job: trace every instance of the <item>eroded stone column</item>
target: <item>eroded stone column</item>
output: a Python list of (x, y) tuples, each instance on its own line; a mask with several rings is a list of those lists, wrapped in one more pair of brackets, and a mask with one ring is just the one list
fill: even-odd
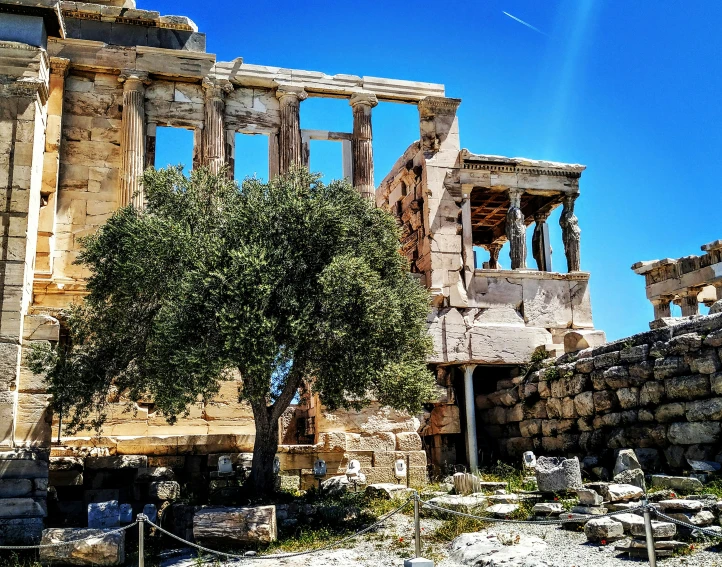
[(141, 182), (145, 160), (145, 112), (144, 108), (145, 88), (149, 81), (147, 72), (135, 70), (125, 70), (120, 74), (119, 79), (124, 85), (121, 142), (121, 166), (118, 196), (118, 207), (123, 207), (131, 204), (140, 209), (144, 203), (144, 196), (141, 186)]
[(212, 174), (217, 174), (227, 164), (226, 147), (225, 110), (225, 95), (233, 92), (233, 85), (227, 80), (204, 78), (202, 85), (205, 93), (205, 113), (203, 135), (203, 165), (207, 166)]
[(702, 288), (692, 287), (680, 293), (678, 298), (674, 302), (681, 307), (682, 315), (683, 317), (699, 315), (699, 305), (698, 296)]
[(464, 262), (464, 268), (465, 282), (467, 286), (471, 283), (471, 279), (475, 270), (475, 257), (473, 249), (473, 232), (471, 208), (470, 196), (474, 185), (462, 184), (462, 212), (461, 216), (462, 224), (462, 254)]
[(352, 108), (353, 116), (352, 154), (353, 164), (353, 187), (364, 197), (372, 199), (375, 195), (372, 138), (372, 125), (371, 120), (372, 110), (378, 103), (377, 97), (373, 94), (365, 93), (358, 93), (351, 97), (349, 102)]
[(653, 305), (654, 311), (654, 319), (657, 320), (662, 318), (666, 318), (671, 317), (671, 305), (672, 298), (664, 296), (656, 298), (650, 300)]
[(473, 374), (477, 365), (466, 365), (462, 367), (464, 371), (464, 387), (465, 405), (466, 427), (466, 441), (470, 472), (474, 473), (478, 471), (478, 451), (476, 431), (475, 398), (473, 379)]
[(276, 93), (280, 103), (279, 157), (279, 173), (283, 174), (289, 171), (293, 165), (302, 166), (302, 145), (300, 125), (300, 102), (307, 98), (307, 94), (302, 87), (294, 86), (279, 86)]
[(578, 224), (578, 220), (574, 213), (575, 201), (579, 194), (567, 194), (564, 198), (562, 213), (560, 219), (560, 223), (567, 262), (568, 272), (576, 272), (580, 271), (580, 239), (581, 231)]
[(532, 238), (532, 253), (539, 271), (552, 272), (552, 266), (551, 257), (552, 253), (549, 232), (547, 221), (549, 214), (548, 212), (545, 213), (535, 213), (535, 226)]
[(485, 246), (485, 248), (489, 251), (490, 257), (488, 265), (489, 265), (489, 269), (499, 269), (499, 261), (498, 263), (499, 255), (503, 244), (496, 243), (493, 243)]
[(510, 202), (506, 220), (506, 235), (510, 245), (510, 249), (511, 269), (525, 269), (527, 252), (526, 245), (526, 228), (524, 220), (524, 216), (521, 210), (521, 198), (523, 190), (514, 188), (510, 188), (508, 191)]

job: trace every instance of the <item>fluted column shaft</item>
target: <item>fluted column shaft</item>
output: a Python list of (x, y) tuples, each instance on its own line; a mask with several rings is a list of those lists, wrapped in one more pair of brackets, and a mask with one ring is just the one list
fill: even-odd
[(121, 142), (121, 164), (120, 179), (117, 200), (119, 208), (132, 204), (138, 208), (143, 207), (144, 199), (141, 182), (145, 161), (145, 113), (144, 108), (145, 86), (148, 82), (148, 74), (142, 71), (128, 70), (121, 73), (119, 80), (124, 83)]
[(375, 194), (372, 139), (372, 125), (371, 120), (372, 108), (378, 104), (376, 96), (372, 94), (360, 93), (353, 96), (349, 101), (352, 108), (353, 118), (352, 150), (353, 170), (353, 186), (361, 195), (367, 198), (373, 198)]
[(673, 298), (665, 296), (660, 296), (662, 297), (655, 298), (651, 300), (654, 310), (654, 320), (671, 317), (671, 308), (670, 304)]
[(674, 301), (681, 307), (682, 316), (685, 317), (699, 315), (699, 305), (698, 296), (702, 289), (701, 287), (692, 287), (679, 294), (679, 298)]
[(568, 272), (576, 272), (580, 271), (580, 239), (581, 231), (578, 224), (578, 220), (574, 213), (575, 201), (579, 194), (569, 194), (564, 197), (563, 209), (560, 218), (560, 224), (562, 231), (562, 236), (567, 260)]
[(283, 174), (289, 171), (293, 165), (302, 165), (302, 145), (300, 125), (300, 102), (308, 97), (306, 93), (301, 87), (284, 86), (277, 89), (276, 95), (280, 103), (279, 157), (279, 173)]
[(233, 87), (229, 81), (221, 80), (214, 80), (206, 78), (203, 82), (203, 86), (205, 93), (205, 111), (203, 135), (203, 165), (207, 166), (212, 174), (217, 174), (227, 162), (226, 147), (225, 114), (225, 95), (233, 91)]
[(539, 271), (552, 271), (551, 254), (551, 248), (547, 220), (550, 213), (539, 213), (535, 214), (535, 226), (532, 238), (532, 253)]
[(526, 243), (526, 229), (524, 216), (521, 210), (521, 197), (523, 192), (521, 189), (511, 188), (508, 190), (510, 201), (510, 205), (507, 213), (506, 226), (506, 235), (510, 245), (510, 249), (511, 269), (525, 269), (527, 252)]

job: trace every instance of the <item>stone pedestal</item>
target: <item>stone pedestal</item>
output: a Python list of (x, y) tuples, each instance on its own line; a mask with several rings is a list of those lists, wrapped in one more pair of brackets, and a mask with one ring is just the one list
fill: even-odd
[(353, 135), (352, 139), (353, 179), (353, 186), (363, 197), (373, 198), (375, 194), (373, 160), (371, 111), (378, 103), (376, 96), (372, 94), (360, 93), (353, 96), (350, 100), (350, 104), (353, 110)]
[(227, 80), (214, 80), (206, 78), (203, 82), (203, 86), (205, 94), (205, 116), (203, 134), (203, 165), (207, 166), (212, 174), (217, 174), (227, 162), (226, 148), (225, 113), (225, 103), (224, 98), (226, 94), (233, 92), (233, 85)]
[(300, 126), (300, 102), (307, 98), (307, 94), (302, 87), (292, 86), (282, 86), (277, 89), (276, 95), (280, 104), (279, 154), (279, 173), (283, 174), (289, 171), (292, 166), (300, 166), (302, 162), (302, 144)]
[(126, 70), (120, 74), (119, 79), (124, 85), (121, 142), (121, 168), (117, 202), (119, 208), (132, 203), (135, 207), (141, 208), (144, 203), (144, 196), (141, 186), (141, 182), (145, 160), (145, 111), (144, 107), (145, 93), (145, 86), (149, 81), (147, 72), (135, 70)]

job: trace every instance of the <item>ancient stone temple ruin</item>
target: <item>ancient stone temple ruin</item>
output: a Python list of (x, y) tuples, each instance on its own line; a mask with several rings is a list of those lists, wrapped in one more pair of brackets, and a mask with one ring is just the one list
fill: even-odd
[[(368, 482), (424, 483), (430, 474), (460, 463), (470, 467), (535, 445), (520, 424), (543, 417), (538, 403), (535, 418), (517, 404), (527, 364), (534, 358), (586, 350), (604, 344), (604, 334), (593, 327), (587, 272), (581, 271), (579, 222), (573, 211), (584, 166), (469, 153), (460, 146), (457, 112), (461, 100), (446, 97), (443, 85), (272, 67), (235, 60), (223, 63), (205, 51), (205, 37), (189, 19), (136, 8), (134, 0), (99, 0), (89, 3), (48, 0), (0, 0), (0, 185), (3, 189), (0, 343), (0, 542), (36, 542), (49, 511), (68, 525), (84, 525), (88, 503), (111, 500), (138, 506), (145, 499), (160, 501), (178, 498), (173, 479), (205, 487), (225, 454), (236, 469), (244, 465), (253, 446), (254, 430), (250, 408), (236, 401), (239, 383), (227, 382), (215, 400), (195, 404), (175, 425), (169, 425), (148, 399), (128, 412), (123, 397), (110, 404), (110, 417), (99, 435), (89, 430), (69, 437), (62, 428), (62, 416), (51, 414), (43, 380), (23, 366), (23, 354), (34, 341), (62, 342), (61, 311), (84, 296), (85, 269), (74, 263), (80, 250), (79, 238), (94, 232), (122, 205), (143, 203), (141, 173), (154, 163), (158, 127), (184, 128), (194, 132), (193, 167), (206, 166), (215, 171), (245, 157), (234, 152), (236, 132), (268, 135), (270, 175), (286, 172), (294, 164), (309, 164), (310, 140), (335, 140), (342, 144), (344, 173), (359, 192), (394, 213), (403, 230), (402, 248), (414, 272), (433, 296), (429, 327), (437, 351), (430, 362), (438, 377), (438, 394), (422, 416), (411, 416), (374, 405), (360, 412), (328, 412), (308, 393), (282, 417), (279, 457), (283, 486), (303, 489), (315, 484), (313, 461), (324, 458), (330, 474), (344, 473), (350, 460), (358, 460)], [(379, 101), (418, 105), (420, 134), (376, 188), (372, 147), (372, 113)], [(346, 98), (353, 116), (353, 132), (302, 131), (299, 118), (307, 97)], [(562, 231), (566, 269), (553, 270), (549, 231)], [(396, 459), (407, 461), (408, 477), (398, 481), (393, 470)], [(556, 207), (562, 207), (559, 228), (550, 227), (546, 221)], [(503, 268), (499, 250), (508, 241), (511, 265)], [(533, 224), (532, 251), (527, 250), (527, 228)], [(493, 420), (504, 423), (504, 432), (488, 428)], [(490, 254), (487, 262), (479, 258), (483, 248)], [(182, 512), (176, 518), (182, 532)]]

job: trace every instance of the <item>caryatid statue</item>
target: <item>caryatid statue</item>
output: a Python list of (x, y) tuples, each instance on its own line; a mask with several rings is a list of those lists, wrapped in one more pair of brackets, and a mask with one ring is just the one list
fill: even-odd
[(568, 267), (568, 272), (576, 272), (580, 271), (580, 240), (581, 230), (578, 224), (578, 220), (574, 212), (575, 201), (579, 194), (569, 194), (564, 197), (562, 214), (559, 221), (562, 229), (562, 235)]
[(510, 249), (511, 269), (525, 269), (527, 252), (526, 245), (526, 229), (524, 215), (521, 210), (521, 199), (522, 191), (519, 189), (509, 189), (510, 206), (507, 213), (506, 222), (506, 235), (510, 245)]

